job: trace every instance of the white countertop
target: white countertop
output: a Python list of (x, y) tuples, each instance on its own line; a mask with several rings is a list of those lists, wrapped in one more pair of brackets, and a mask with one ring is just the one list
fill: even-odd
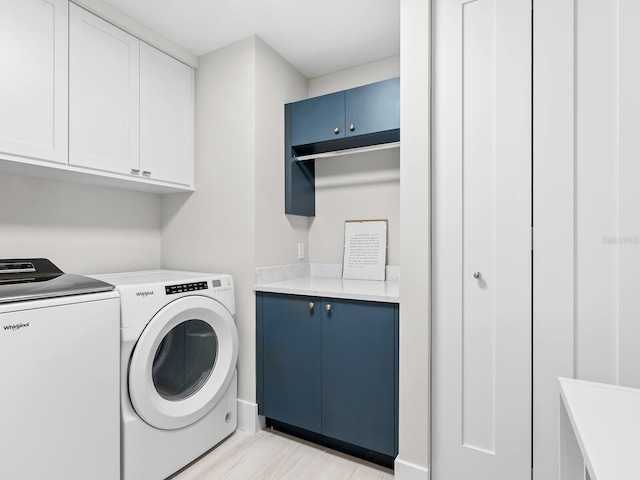
[(591, 480), (637, 480), (640, 476), (640, 390), (604, 384), (560, 378), (560, 389), (563, 400), (586, 466), (588, 470)]
[(255, 285), (254, 290), (260, 292), (281, 293), (299, 295), (325, 297), (382, 302), (393, 303), (399, 303), (399, 283), (394, 281), (382, 281), (348, 280), (337, 278), (315, 277), (304, 277), (298, 279)]

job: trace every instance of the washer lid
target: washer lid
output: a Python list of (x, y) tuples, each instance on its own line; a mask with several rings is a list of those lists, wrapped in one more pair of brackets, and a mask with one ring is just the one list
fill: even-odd
[(5, 303), (75, 295), (103, 292), (114, 290), (114, 286), (102, 281), (80, 275), (66, 274), (47, 259), (8, 259), (0, 260), (0, 303)]

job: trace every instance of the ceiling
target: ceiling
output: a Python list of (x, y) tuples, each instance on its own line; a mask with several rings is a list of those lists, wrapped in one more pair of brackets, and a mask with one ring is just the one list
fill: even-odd
[(106, 2), (190, 52), (199, 56), (256, 34), (308, 78), (318, 76), (400, 54), (400, 0), (174, 0), (105, 0)]

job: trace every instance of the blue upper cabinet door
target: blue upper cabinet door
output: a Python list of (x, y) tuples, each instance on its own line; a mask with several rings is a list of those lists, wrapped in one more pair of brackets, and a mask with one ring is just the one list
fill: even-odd
[(400, 78), (394, 78), (388, 80), (352, 89), (346, 91), (346, 136), (348, 137), (400, 129)]
[(321, 424), (321, 304), (311, 297), (263, 294), (262, 311), (263, 356), (264, 416), (320, 434)]
[(394, 304), (331, 299), (323, 299), (322, 349), (322, 434), (340, 440), (391, 456), (396, 456), (395, 438), (396, 426), (395, 384), (396, 380), (395, 343), (395, 308)]
[(339, 92), (292, 103), (292, 146), (304, 145), (338, 139), (345, 137), (345, 92)]

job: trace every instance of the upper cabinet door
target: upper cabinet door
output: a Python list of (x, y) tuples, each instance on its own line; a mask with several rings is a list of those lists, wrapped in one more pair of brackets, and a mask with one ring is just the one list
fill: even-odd
[(292, 145), (303, 145), (337, 139), (345, 137), (345, 92), (338, 92), (332, 94), (321, 96), (298, 102), (292, 104)]
[(137, 173), (139, 163), (139, 40), (71, 3), (70, 14), (69, 116), (70, 131), (69, 164), (125, 174)]
[(398, 77), (388, 80), (352, 89), (346, 91), (346, 137), (400, 129), (400, 82)]
[(142, 174), (152, 179), (188, 185), (193, 185), (194, 141), (194, 69), (144, 43), (140, 44), (140, 162)]
[(20, 0), (0, 2), (0, 62), (4, 67), (0, 76), (0, 156), (16, 156), (62, 163), (66, 163), (68, 150), (68, 101), (67, 92), (68, 58), (68, 0)]

